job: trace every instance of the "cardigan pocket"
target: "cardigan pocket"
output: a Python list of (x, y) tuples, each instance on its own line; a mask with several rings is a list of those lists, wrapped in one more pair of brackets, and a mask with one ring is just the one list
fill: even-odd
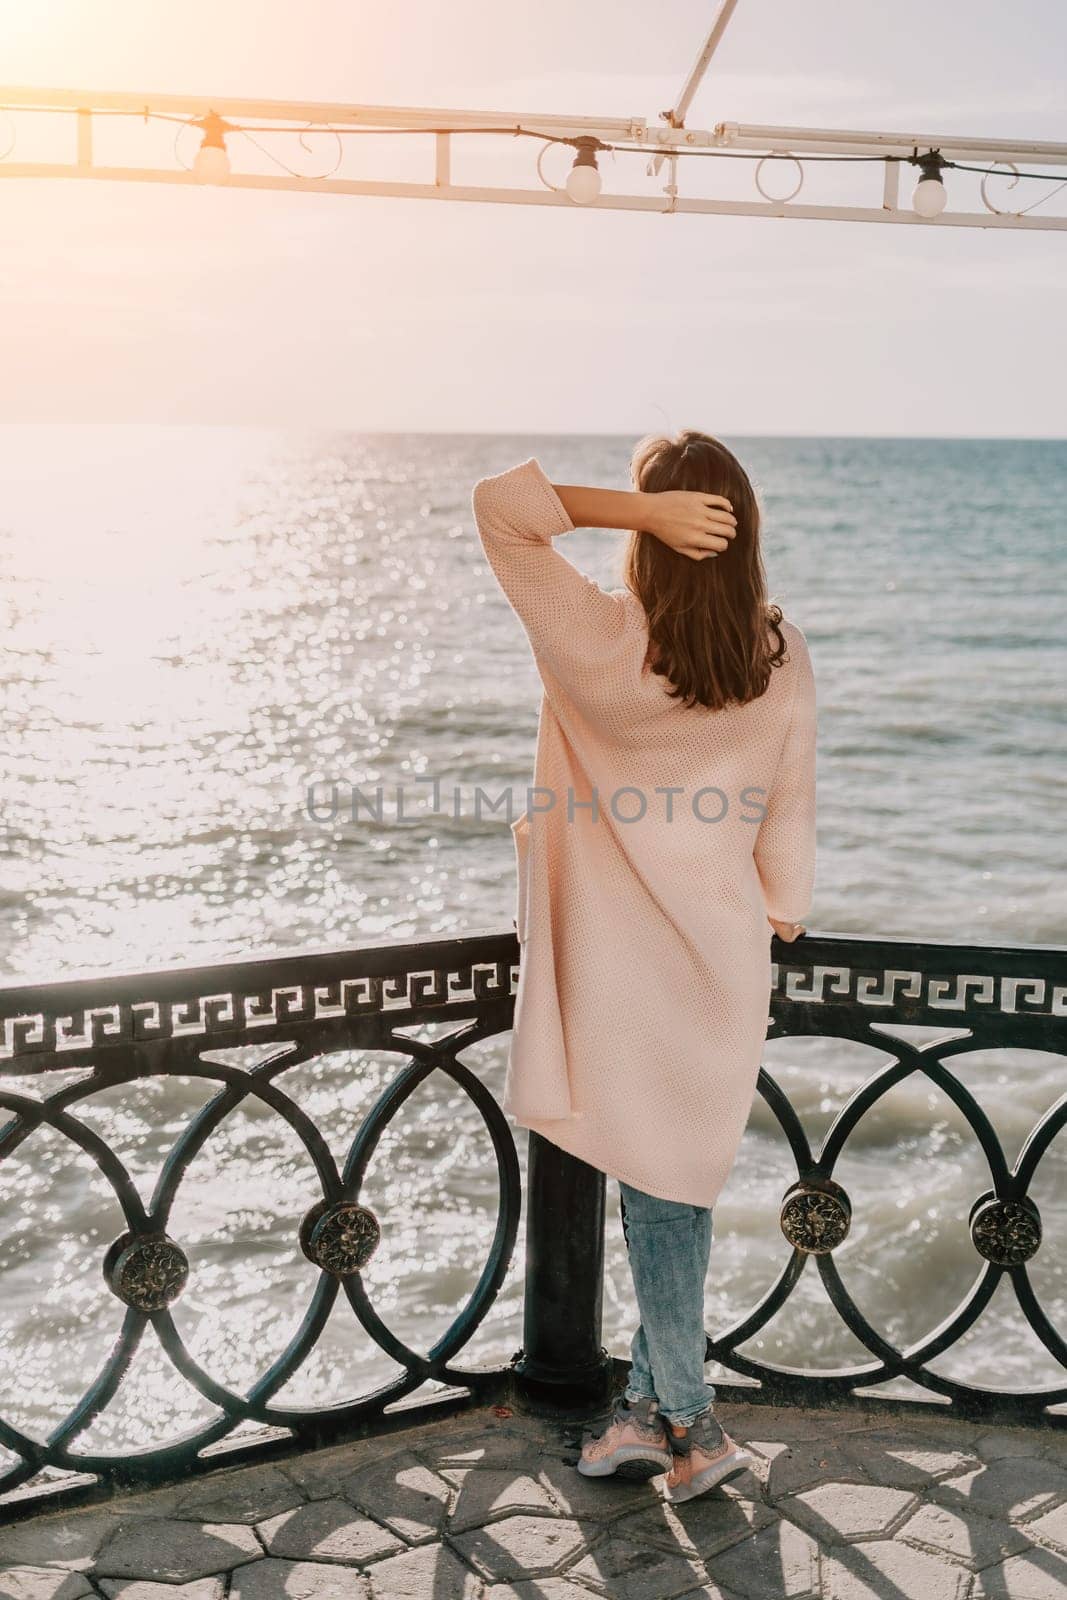
[(515, 856), (517, 884), (515, 906), (515, 929), (518, 940), (522, 943), (527, 939), (529, 898), (528, 886), (530, 837), (528, 816), (524, 812), (511, 825)]

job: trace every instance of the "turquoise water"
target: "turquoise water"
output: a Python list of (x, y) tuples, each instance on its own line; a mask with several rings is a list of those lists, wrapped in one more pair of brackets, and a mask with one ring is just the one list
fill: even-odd
[[(0, 799), (5, 826), (0, 961), (11, 978), (508, 927), (514, 899), (511, 840), (503, 820), (474, 816), (473, 793), (530, 781), (540, 683), (523, 636), (484, 563), (468, 510), (473, 481), (535, 453), (554, 479), (625, 486), (629, 438), (281, 435), (237, 430), (0, 429), (0, 560), (4, 565)], [(809, 637), (819, 692), (819, 866), (811, 929), (967, 941), (1067, 942), (1064, 842), (1067, 444), (1056, 441), (731, 440), (761, 490), (771, 590)], [(119, 1310), (100, 1282), (99, 1251), (122, 1227), (110, 1193), (58, 1138), (37, 1133), (2, 1168), (0, 1356), (27, 1362), (31, 1380), (0, 1414), (38, 1423), (58, 1417), (111, 1338)], [(178, 1322), (218, 1375), (247, 1382), (301, 1315), (308, 1279), (292, 1248), (292, 1220), (315, 1198), (297, 1152), (265, 1113), (232, 1120), (211, 1142), (174, 1222), (199, 1261)], [(963, 1221), (983, 1172), (950, 1107), (923, 1088), (902, 1086), (868, 1125), (846, 1168), (858, 1218), (839, 1263), (870, 1311), (900, 1337), (916, 1337), (954, 1304), (975, 1273)], [(426, 1344), (474, 1282), (491, 1226), (487, 1139), (463, 1106), (431, 1084), (377, 1158), (367, 1198), (390, 1223), (367, 1280), (404, 1335)], [(709, 1328), (747, 1310), (785, 1258), (775, 1213), (789, 1170), (772, 1129), (758, 1112), (718, 1215), (709, 1290)], [(1062, 1058), (989, 1051), (960, 1064), (1013, 1150), (1062, 1088)], [(94, 1111), (144, 1183), (202, 1091), (158, 1083), (98, 1097)], [(815, 1130), (879, 1059), (871, 1049), (798, 1040), (767, 1053)], [(338, 1155), (391, 1065), (383, 1059), (335, 1058), (299, 1071)], [(1051, 1370), (999, 1293), (972, 1348), (940, 1365), (994, 1381), (1043, 1382)], [(761, 1354), (833, 1362), (855, 1352), (812, 1283), (776, 1321)], [(390, 1367), (342, 1327), (294, 1388), (293, 1398), (318, 1398), (380, 1379)], [(1061, 1161), (1043, 1166), (1046, 1243), (1033, 1268), (1047, 1307), (1062, 1319), (1067, 1214)], [(309, 785), (333, 782), (371, 794), (385, 785), (387, 819), (323, 822), (308, 813)], [(621, 1354), (634, 1316), (612, 1190), (606, 1339)], [(164, 1384), (176, 1419), (207, 1413), (147, 1362), (133, 1376), (125, 1427), (144, 1440), (146, 1403)], [(566, 553), (610, 588), (625, 536), (583, 530), (567, 537)], [(505, 1356), (518, 1344), (518, 1264), (475, 1350)], [(499, 1041), (466, 1058), (498, 1086), (504, 1057)], [(52, 1363), (60, 1330), (72, 1358), (60, 1374)], [(444, 804), (431, 810), (428, 780), (437, 778)]]

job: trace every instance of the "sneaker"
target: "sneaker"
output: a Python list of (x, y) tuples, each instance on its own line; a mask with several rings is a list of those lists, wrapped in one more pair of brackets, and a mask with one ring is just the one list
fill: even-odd
[(594, 1477), (612, 1475), (621, 1467), (629, 1468), (633, 1464), (652, 1466), (661, 1471), (670, 1467), (673, 1458), (664, 1423), (659, 1413), (659, 1402), (653, 1398), (643, 1398), (630, 1404), (623, 1395), (616, 1402), (610, 1419), (602, 1434), (585, 1440), (577, 1466), (578, 1473)]
[(738, 1476), (754, 1465), (754, 1458), (722, 1429), (709, 1407), (703, 1412), (678, 1436), (668, 1424), (667, 1434), (674, 1461), (664, 1483), (664, 1497), (672, 1503), (687, 1501)]

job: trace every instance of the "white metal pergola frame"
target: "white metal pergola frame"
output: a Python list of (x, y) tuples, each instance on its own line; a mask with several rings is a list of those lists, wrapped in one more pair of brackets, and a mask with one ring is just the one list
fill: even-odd
[[(684, 121), (739, 0), (720, 0), (712, 25), (674, 107), (651, 125), (645, 117), (610, 118), (228, 98), (29, 88), (0, 88), (0, 109), (11, 115), (41, 113), (72, 117), (77, 131), (71, 160), (14, 159), (15, 140), (0, 160), (0, 178), (69, 178), (196, 185), (203, 180), (176, 159), (171, 165), (103, 165), (94, 159), (94, 124), (101, 118), (159, 119), (213, 133), (217, 143), (241, 135), (290, 135), (295, 142), (314, 132), (336, 136), (339, 152), (345, 135), (406, 132), (433, 141), (432, 177), (425, 182), (301, 173), (278, 161), (279, 172), (228, 171), (226, 187), (498, 204), (573, 207), (569, 194), (540, 177), (540, 186), (466, 185), (452, 182), (452, 139), (466, 135), (523, 137), (597, 152), (607, 150), (647, 155), (646, 176), (668, 178), (657, 192), (601, 192), (586, 209), (664, 213), (755, 216), (938, 226), (1067, 231), (1067, 216), (1038, 210), (1047, 199), (1067, 191), (1067, 144), (1044, 141), (1009, 141), (947, 134), (784, 127), (721, 122), (711, 129), (689, 129)], [(900, 167), (931, 158), (948, 170), (957, 165), (982, 174), (980, 211), (946, 208), (936, 217), (921, 216), (900, 197)], [(812, 204), (797, 200), (805, 179), (805, 163), (831, 160), (881, 175), (879, 203)], [(753, 161), (757, 199), (715, 198), (680, 193), (678, 178), (683, 161), (705, 155)], [(1016, 211), (996, 206), (986, 187), (995, 176), (1013, 187), (1028, 176), (1050, 180), (1050, 188)], [(796, 184), (788, 198), (769, 195), (761, 177), (765, 160), (792, 161)], [(1035, 165), (1057, 169), (1049, 173), (1021, 173)]]

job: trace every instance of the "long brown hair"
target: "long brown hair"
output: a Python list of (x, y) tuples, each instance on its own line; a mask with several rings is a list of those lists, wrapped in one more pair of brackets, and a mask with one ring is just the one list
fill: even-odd
[(718, 439), (687, 429), (674, 439), (650, 435), (636, 446), (630, 466), (634, 488), (647, 492), (690, 490), (727, 497), (737, 522), (736, 535), (720, 555), (694, 559), (670, 548), (653, 535), (638, 530), (630, 534), (623, 565), (624, 582), (644, 605), (650, 640), (645, 664), (667, 680), (671, 697), (717, 710), (733, 702), (744, 704), (766, 692), (772, 668), (783, 660), (786, 644), (780, 627), (782, 608), (769, 602), (761, 550), (759, 507), (750, 480), (738, 460)]

